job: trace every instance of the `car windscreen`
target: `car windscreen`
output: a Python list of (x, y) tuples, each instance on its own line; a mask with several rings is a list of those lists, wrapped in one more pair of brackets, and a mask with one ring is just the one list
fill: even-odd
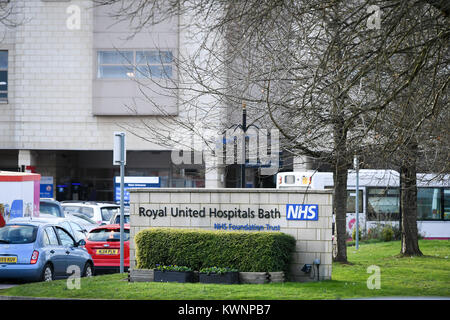
[(117, 207), (102, 207), (101, 210), (102, 220), (105, 221), (110, 221), (110, 220), (115, 214), (119, 212), (119, 208)]
[(80, 212), (80, 207), (78, 206), (71, 206), (63, 205), (63, 208), (64, 212), (70, 213), (71, 214)]
[(58, 217), (60, 216), (60, 210), (58, 206), (58, 205), (46, 202), (40, 202), (40, 213), (52, 215)]
[(36, 237), (38, 229), (38, 227), (30, 225), (7, 225), (0, 229), (0, 244), (21, 244), (32, 243), (36, 241)]
[[(91, 231), (88, 235), (87, 240), (92, 241), (104, 242), (107, 241), (120, 241), (120, 229), (96, 229)], [(129, 239), (129, 229), (124, 229), (124, 241), (128, 241)]]
[(71, 215), (74, 217), (80, 219), (80, 221), (77, 221), (81, 224), (95, 224), (97, 223), (88, 217), (82, 214), (75, 213)]
[[(130, 216), (128, 215), (124, 215), (124, 222), (125, 224), (129, 224), (130, 222)], [(120, 214), (116, 215), (114, 223), (116, 224), (120, 224)]]

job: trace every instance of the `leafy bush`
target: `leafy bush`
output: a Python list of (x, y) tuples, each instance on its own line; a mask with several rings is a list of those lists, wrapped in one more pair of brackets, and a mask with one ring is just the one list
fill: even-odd
[(185, 272), (194, 271), (190, 268), (185, 266), (169, 265), (170, 266), (161, 265), (157, 264), (155, 268), (156, 270), (165, 272), (168, 271), (172, 271)]
[(379, 224), (374, 227), (370, 228), (367, 233), (367, 238), (368, 240), (373, 239), (381, 239), (381, 233), (383, 226), (382, 224)]
[(207, 268), (203, 268), (199, 270), (200, 273), (204, 273), (209, 275), (209, 274), (213, 273), (218, 274), (224, 274), (230, 272), (238, 272), (238, 270), (237, 269), (227, 268), (214, 267), (211, 267)]
[(387, 225), (382, 229), (381, 234), (381, 238), (385, 241), (392, 241), (394, 237), (394, 232), (393, 228), (389, 225)]
[[(355, 240), (356, 240), (356, 227), (355, 227), (352, 232), (352, 239)], [(361, 228), (360, 230), (359, 228), (358, 233), (358, 239), (361, 240), (362, 238)]]
[(206, 267), (215, 266), (221, 268), (229, 267), (244, 272), (263, 272), (284, 271), (288, 273), (290, 264), (295, 246), (295, 240), (292, 236), (281, 233), (262, 232), (254, 233), (219, 231), (211, 231), (188, 229), (160, 228), (151, 228), (139, 232), (135, 237), (137, 268), (152, 269), (158, 264), (163, 265), (183, 265), (198, 271)]
[[(370, 228), (367, 233), (367, 240), (376, 239), (384, 241), (401, 240), (401, 231), (399, 226), (398, 225), (394, 225), (379, 223), (374, 227)], [(424, 236), (420, 233), (418, 231), (418, 240), (423, 239)]]

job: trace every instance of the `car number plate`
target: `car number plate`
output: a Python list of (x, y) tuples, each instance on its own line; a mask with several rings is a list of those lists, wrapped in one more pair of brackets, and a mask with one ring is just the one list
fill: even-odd
[(17, 257), (11, 257), (5, 256), (1, 256), (0, 259), (0, 263), (13, 264), (17, 263)]
[(118, 249), (97, 249), (96, 252), (99, 255), (117, 255), (118, 253)]

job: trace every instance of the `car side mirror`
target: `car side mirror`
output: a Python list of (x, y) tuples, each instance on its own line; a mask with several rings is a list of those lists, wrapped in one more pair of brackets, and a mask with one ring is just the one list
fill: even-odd
[(76, 247), (85, 246), (86, 244), (85, 240), (83, 239), (79, 240), (76, 244)]

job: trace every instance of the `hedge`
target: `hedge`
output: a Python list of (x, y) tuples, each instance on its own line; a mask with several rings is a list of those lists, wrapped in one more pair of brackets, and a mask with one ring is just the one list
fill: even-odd
[(153, 269), (158, 264), (187, 266), (195, 270), (210, 267), (226, 267), (236, 269), (242, 272), (268, 272), (283, 271), (288, 273), (290, 264), (295, 246), (295, 239), (291, 235), (271, 232), (244, 232), (210, 231), (191, 229), (157, 228), (153, 228), (140, 231), (135, 237), (137, 268), (144, 269)]

